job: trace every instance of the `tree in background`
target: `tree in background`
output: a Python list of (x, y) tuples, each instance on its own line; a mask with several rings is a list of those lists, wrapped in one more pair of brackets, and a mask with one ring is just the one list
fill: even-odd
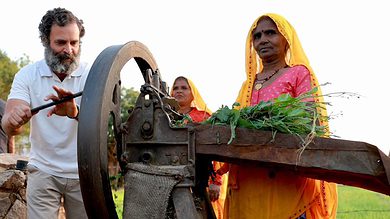
[(0, 98), (6, 101), (9, 93), (14, 76), (22, 67), (30, 63), (29, 56), (25, 55), (17, 60), (16, 61), (12, 60), (8, 57), (6, 53), (1, 50), (0, 51)]
[[(15, 74), (23, 67), (31, 62), (28, 56), (25, 55), (17, 60), (11, 60), (4, 51), (0, 50), (0, 98), (5, 101), (7, 100)], [(30, 126), (26, 125), (23, 132), (15, 138), (15, 152), (19, 152), (23, 148), (29, 148), (28, 136), (29, 134), (29, 127)]]
[[(129, 88), (130, 89), (121, 87), (121, 104), (120, 102), (121, 109), (121, 117), (122, 121), (120, 122), (125, 122), (127, 119), (129, 115), (128, 111), (134, 107), (137, 99), (140, 93), (141, 92), (136, 91), (133, 87)], [(114, 141), (113, 124), (113, 122), (111, 116), (109, 121), (108, 136), (108, 142), (112, 142)]]
[(128, 118), (129, 114), (128, 115), (128, 110), (135, 106), (136, 101), (140, 93), (141, 92), (136, 91), (132, 86), (130, 89), (124, 88), (121, 89), (121, 114), (122, 122)]

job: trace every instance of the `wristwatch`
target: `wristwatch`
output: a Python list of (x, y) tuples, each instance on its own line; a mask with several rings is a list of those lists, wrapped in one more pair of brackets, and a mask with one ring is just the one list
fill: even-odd
[(78, 122), (78, 118), (79, 116), (80, 110), (78, 105), (76, 105), (77, 109), (77, 113), (75, 117), (72, 117), (67, 115), (68, 118), (77, 120)]

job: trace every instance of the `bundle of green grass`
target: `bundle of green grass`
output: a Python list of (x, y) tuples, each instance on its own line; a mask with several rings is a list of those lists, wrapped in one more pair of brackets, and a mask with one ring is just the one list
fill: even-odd
[(225, 106), (223, 106), (216, 111), (209, 119), (203, 122), (203, 124), (222, 125), (230, 125), (232, 133), (229, 143), (230, 144), (236, 136), (235, 131), (236, 127), (240, 127), (259, 130), (272, 131), (274, 137), (277, 132), (291, 134), (301, 137), (302, 142), (307, 144), (308, 136), (312, 139), (312, 137), (319, 136), (324, 136), (327, 132), (327, 127), (319, 125), (318, 120), (328, 120), (328, 117), (324, 118), (319, 115), (317, 109), (327, 103), (320, 103), (307, 100), (313, 100), (313, 95), (317, 90), (319, 88), (315, 88), (310, 91), (297, 97), (293, 97), (289, 94), (283, 94), (273, 100), (267, 101), (260, 101), (257, 105), (245, 107), (237, 110), (238, 103), (233, 104), (232, 108)]

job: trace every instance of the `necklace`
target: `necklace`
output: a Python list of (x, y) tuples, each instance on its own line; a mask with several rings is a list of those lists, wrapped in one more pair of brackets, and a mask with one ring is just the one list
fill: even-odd
[(274, 71), (274, 73), (267, 77), (263, 79), (259, 79), (259, 75), (261, 74), (257, 74), (256, 79), (255, 86), (253, 87), (257, 90), (260, 90), (263, 86), (264, 83), (270, 79), (275, 75), (282, 69), (284, 68), (285, 67), (278, 69)]

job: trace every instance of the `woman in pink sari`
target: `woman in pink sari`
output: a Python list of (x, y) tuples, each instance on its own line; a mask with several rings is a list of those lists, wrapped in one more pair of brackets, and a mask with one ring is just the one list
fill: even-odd
[[(224, 218), (273, 218), (283, 219), (288, 218), (335, 218), (337, 210), (337, 189), (336, 184), (298, 176), (294, 173), (281, 170), (273, 170), (262, 167), (244, 164), (245, 165), (230, 165), (227, 197), (226, 197)], [(319, 85), (294, 29), (289, 22), (280, 15), (272, 14), (266, 14), (256, 19), (249, 31), (246, 44), (246, 71), (247, 79), (243, 84), (237, 99), (241, 107), (255, 105), (261, 101), (271, 100), (285, 93), (289, 93), (292, 97), (296, 97)], [(320, 88), (310, 101), (322, 102)], [(326, 108), (317, 108), (319, 114), (326, 119)], [(320, 125), (327, 126), (327, 121), (319, 120)]]

